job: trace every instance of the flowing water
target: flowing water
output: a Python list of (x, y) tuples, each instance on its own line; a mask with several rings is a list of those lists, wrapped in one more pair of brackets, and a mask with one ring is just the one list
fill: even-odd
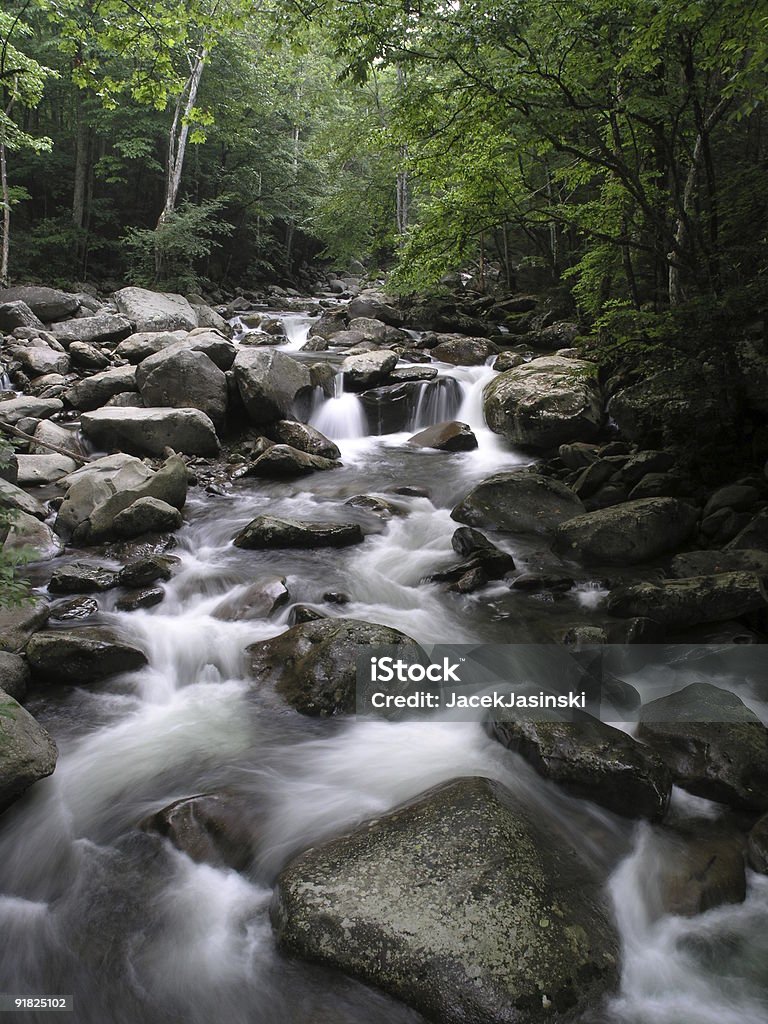
[[(453, 561), (451, 507), (478, 479), (530, 463), (485, 428), (480, 396), (491, 369), (440, 367), (440, 379), (456, 381), (439, 391), (424, 384), (413, 404), (413, 427), (455, 416), (474, 427), (480, 447), (462, 455), (420, 450), (404, 444), (411, 432), (370, 436), (358, 397), (338, 392), (315, 409), (313, 423), (338, 440), (344, 467), (293, 483), (240, 480), (227, 495), (191, 494), (178, 540), (179, 570), (165, 588), (165, 602), (147, 612), (117, 613), (106, 594), (100, 619), (118, 626), (147, 652), (148, 667), (95, 688), (62, 690), (39, 696), (29, 706), (56, 738), (61, 753), (55, 775), (41, 783), (0, 819), (0, 992), (74, 994), (76, 1024), (212, 1024), (404, 1024), (422, 1019), (397, 1002), (331, 971), (281, 957), (274, 942), (267, 911), (276, 874), (293, 853), (461, 774), (489, 776), (524, 794), (599, 872), (610, 890), (625, 950), (622, 990), (607, 1008), (596, 1008), (584, 1021), (625, 1024), (757, 1024), (768, 1020), (768, 879), (751, 875), (747, 902), (689, 919), (655, 915), (649, 879), (662, 853), (650, 828), (614, 818), (594, 805), (566, 797), (470, 722), (313, 721), (282, 707), (249, 686), (244, 669), (245, 646), (286, 629), (290, 606), (261, 621), (225, 621), (214, 614), (223, 601), (235, 600), (255, 581), (285, 576), (292, 602), (397, 627), (426, 643), (542, 643), (553, 639), (570, 623), (588, 621), (603, 592), (587, 575), (560, 600), (520, 596), (502, 584), (465, 598), (420, 581)], [(160, 839), (135, 828), (140, 819), (181, 797), (221, 789), (245, 795), (258, 819), (260, 857), (247, 874), (195, 863)], [(339, 551), (242, 551), (230, 543), (239, 528), (263, 511), (330, 521), (357, 519), (368, 533), (364, 544)], [(387, 496), (405, 513), (386, 522), (342, 503), (359, 493)], [(520, 566), (540, 567), (551, 558), (541, 541), (501, 538)], [(302, 316), (288, 331), (287, 349), (299, 349), (312, 318)], [(677, 794), (678, 814), (711, 812), (711, 806)], [(403, 484), (425, 488), (429, 498), (393, 494)], [(665, 685), (640, 673), (633, 681), (657, 694)], [(328, 590), (347, 595), (344, 607), (323, 603)], [(44, 1015), (31, 1012), (17, 1019), (42, 1022)]]

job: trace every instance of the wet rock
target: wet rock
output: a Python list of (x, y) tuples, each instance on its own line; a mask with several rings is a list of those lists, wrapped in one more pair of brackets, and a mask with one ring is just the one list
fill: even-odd
[(401, 516), (405, 514), (405, 510), (400, 506), (383, 498), (373, 495), (355, 495), (346, 500), (344, 504), (351, 507), (362, 509), (369, 512), (383, 520), (388, 520), (395, 516)]
[(129, 588), (141, 588), (159, 580), (168, 581), (172, 575), (173, 569), (180, 561), (172, 556), (159, 555), (155, 554), (140, 558), (130, 564), (125, 566), (120, 573), (119, 580), (120, 585)]
[(53, 572), (48, 587), (50, 594), (79, 594), (94, 593), (108, 590), (117, 586), (119, 573), (102, 565), (88, 562), (72, 562), (58, 568)]
[(197, 314), (187, 300), (180, 295), (169, 293), (160, 293), (137, 287), (128, 287), (117, 291), (113, 296), (119, 311), (132, 321), (137, 332), (171, 331), (180, 330), (190, 331), (198, 326)]
[(455, 520), (473, 526), (484, 526), (514, 533), (552, 534), (561, 523), (581, 515), (584, 509), (582, 502), (568, 487), (558, 481), (532, 473), (513, 472), (497, 474), (481, 482), (452, 510), (451, 517)]
[(18, 607), (12, 607), (0, 608), (0, 650), (4, 651), (15, 652), (21, 651), (26, 645), (30, 637), (38, 630), (42, 629), (48, 620), (50, 608), (48, 602), (39, 597)]
[(388, 351), (374, 351), (366, 353), (349, 356), (342, 362), (340, 369), (344, 376), (345, 387), (349, 390), (360, 391), (375, 387), (383, 383), (397, 364), (398, 358), (395, 353)]
[(38, 423), (33, 435), (39, 443), (32, 447), (31, 454), (49, 454), (49, 449), (44, 447), (42, 443), (53, 444), (81, 458), (85, 457), (85, 452), (78, 438), (76, 431), (70, 430), (55, 423), (45, 420)]
[(361, 645), (386, 646), (405, 646), (417, 652), (416, 643), (400, 631), (374, 623), (340, 618), (324, 618), (319, 620), (298, 624), (274, 638), (256, 643), (247, 648), (249, 672), (258, 687), (272, 686), (284, 700), (302, 714), (315, 716), (355, 713), (357, 666)]
[(72, 316), (80, 309), (80, 301), (76, 295), (66, 293), (57, 289), (39, 286), (28, 285), (4, 289), (0, 290), (0, 303), (20, 301), (24, 302), (43, 323), (49, 323)]
[(497, 356), (493, 364), (493, 368), (499, 372), (505, 372), (509, 370), (514, 369), (524, 364), (526, 360), (523, 355), (517, 352), (503, 352)]
[(44, 505), (18, 486), (0, 478), (0, 508), (9, 509), (16, 509), (41, 520), (45, 518), (47, 514)]
[(525, 572), (511, 581), (511, 589), (533, 593), (549, 592), (560, 593), (569, 591), (575, 585), (572, 577), (562, 573), (548, 572)]
[(336, 375), (335, 368), (328, 363), (314, 363), (309, 366), (310, 379), (312, 388), (320, 388), (326, 397), (333, 397), (335, 390), (335, 386)]
[(249, 349), (240, 349), (233, 365), (234, 375), (242, 401), (250, 421), (257, 424), (268, 423), (279, 419), (305, 418), (309, 410), (312, 382), (309, 371), (305, 365), (281, 352)]
[(724, 508), (729, 508), (739, 512), (748, 511), (761, 496), (757, 488), (749, 485), (732, 484), (719, 489), (710, 496), (703, 510), (703, 517)]
[(556, 783), (573, 795), (593, 801), (620, 815), (660, 820), (666, 812), (671, 794), (672, 780), (669, 769), (653, 750), (638, 743), (625, 733), (583, 712), (576, 721), (534, 721), (523, 719), (516, 721), (491, 721), (486, 727), (489, 734), (509, 749), (520, 754), (543, 777)]
[(77, 470), (77, 463), (68, 457), (59, 454), (27, 455), (17, 454), (17, 478), (19, 486), (43, 486), (57, 481)]
[(94, 445), (109, 451), (122, 451), (134, 454), (162, 455), (167, 446), (190, 455), (211, 456), (218, 454), (219, 444), (214, 425), (206, 414), (195, 408), (126, 408), (120, 409), (104, 408), (83, 414), (81, 421), (81, 428), (84, 434)]
[(606, 644), (608, 641), (605, 630), (601, 627), (583, 625), (579, 625), (570, 628), (563, 636), (562, 641), (565, 645), (577, 647)]
[(602, 679), (601, 696), (604, 716), (607, 710), (634, 715), (640, 707), (642, 702), (642, 696), (636, 688), (624, 680), (604, 670)]
[(484, 389), (483, 398), (485, 418), (491, 430), (504, 436), (513, 444), (540, 449), (554, 448), (566, 442), (590, 440), (598, 431), (603, 419), (602, 401), (595, 364), (552, 356), (540, 358), (496, 376)]
[[(0, 690), (16, 701), (22, 702), (26, 695), (30, 679), (30, 671), (26, 659), (14, 653), (0, 651)], [(0, 759), (2, 754), (0, 750)]]
[(741, 835), (721, 829), (708, 820), (702, 824), (665, 830), (657, 839), (656, 848), (658, 852), (646, 881), (647, 890), (653, 902), (654, 889), (658, 897), (660, 912), (690, 917), (722, 905), (742, 903), (746, 896), (746, 883), (744, 841)]
[(736, 534), (726, 545), (726, 549), (748, 549), (768, 552), (768, 508), (759, 513)]
[(316, 621), (327, 618), (325, 614), (305, 605), (297, 604), (291, 610), (289, 617), (289, 623), (291, 626)]
[(583, 442), (561, 444), (558, 450), (558, 456), (567, 468), (573, 470), (582, 470), (601, 459), (600, 452), (597, 445)]
[(742, 572), (729, 572), (715, 575), (663, 581), (659, 583), (643, 582), (615, 589), (608, 597), (607, 610), (613, 615), (620, 617), (640, 616), (654, 619), (670, 629), (678, 629), (707, 622), (725, 621), (768, 607), (768, 594), (762, 579), (754, 573)]
[[(390, 380), (398, 382), (422, 382), (435, 380), (438, 376), (438, 372), (436, 368), (423, 366), (425, 367), (411, 367), (395, 368), (390, 374)], [(413, 353), (403, 353), (403, 357), (408, 358), (412, 357)]]
[(651, 644), (663, 642), (667, 632), (662, 625), (653, 619), (642, 617), (630, 617), (621, 622), (611, 623), (608, 629), (609, 642), (613, 644)]
[(564, 839), (550, 832), (539, 816), (498, 783), (476, 777), (452, 781), (342, 837), (313, 848), (292, 861), (279, 877), (271, 914), (281, 948), (288, 953), (319, 961), (385, 990), (440, 1024), (463, 1024), (467, 1022), (537, 1024), (544, 1018), (558, 1020), (598, 1003), (617, 982), (618, 943), (602, 887)]
[(650, 497), (673, 497), (684, 495), (687, 489), (685, 482), (680, 476), (669, 473), (648, 473), (628, 493), (629, 501)]
[(118, 673), (135, 671), (147, 665), (147, 659), (144, 653), (107, 627), (92, 626), (69, 630), (41, 631), (34, 635), (27, 646), (26, 652), (34, 680), (41, 683), (63, 683), (78, 685), (98, 682)]
[(22, 553), (30, 561), (42, 561), (51, 559), (62, 553), (63, 545), (58, 537), (46, 523), (42, 522), (37, 518), (21, 511), (17, 511), (14, 515), (8, 533), (2, 546), (4, 551), (9, 552), (13, 551)]
[(45, 345), (41, 344), (28, 347), (12, 347), (11, 352), (13, 357), (30, 377), (37, 377), (51, 373), (66, 374), (70, 371), (70, 359), (66, 353), (55, 351)]
[(87, 317), (52, 323), (49, 330), (61, 344), (68, 348), (73, 344), (107, 344), (118, 343), (133, 333), (133, 326), (128, 317), (106, 313)]
[(670, 562), (669, 573), (676, 578), (684, 578), (698, 576), (708, 576), (739, 571), (753, 572), (763, 575), (768, 575), (768, 552), (746, 549), (734, 549), (730, 550), (705, 550), (686, 552), (675, 555)]
[(368, 319), (373, 319), (381, 321), (390, 326), (401, 327), (403, 322), (403, 317), (384, 293), (374, 289), (366, 289), (350, 301), (348, 308), (348, 316), (353, 319), (360, 317)]
[(69, 354), (72, 365), (80, 369), (100, 371), (109, 367), (110, 363), (109, 357), (93, 344), (74, 340), (69, 346)]
[(690, 536), (696, 521), (696, 511), (690, 506), (674, 498), (646, 498), (576, 516), (558, 527), (555, 537), (555, 548), (565, 555), (586, 563), (619, 564), (636, 564), (649, 561), (681, 545)]
[(153, 607), (162, 602), (165, 596), (164, 590), (159, 587), (152, 587), (135, 591), (121, 597), (117, 600), (115, 606), (118, 611), (130, 612), (141, 609)]
[(272, 579), (259, 581), (251, 585), (244, 590), (230, 595), (217, 605), (212, 613), (213, 617), (226, 621), (247, 621), (267, 618), (290, 601), (290, 593), (286, 585), (285, 577), (280, 576)]
[(221, 430), (225, 422), (228, 400), (228, 390), (225, 373), (202, 352), (175, 345), (144, 360), (136, 371), (137, 386), (145, 406), (151, 408), (197, 409), (209, 417), (215, 426)]
[(469, 366), (482, 365), (497, 351), (496, 346), (486, 338), (470, 337), (460, 335), (450, 336), (443, 336), (439, 343), (432, 349), (433, 358), (439, 361), (457, 365)]
[(478, 444), (477, 440), (469, 425), (458, 421), (448, 421), (450, 422), (436, 424), (421, 431), (411, 437), (408, 443), (415, 446), (450, 452), (460, 452), (473, 450), (477, 448)]
[(133, 392), (137, 392), (136, 371), (133, 366), (122, 366), (106, 370), (84, 379), (67, 389), (64, 393), (64, 397), (68, 404), (79, 411), (88, 411), (97, 409), (103, 406), (111, 399), (120, 394)]
[(181, 527), (183, 522), (181, 513), (173, 506), (155, 497), (146, 496), (138, 499), (115, 516), (113, 526), (115, 534), (120, 537), (132, 538), (153, 532), (171, 532)]
[(313, 427), (299, 422), (288, 420), (281, 420), (269, 427), (270, 438), (279, 444), (288, 445), (305, 453), (326, 459), (335, 460), (340, 459), (341, 454), (337, 445)]
[(768, 813), (757, 821), (749, 834), (747, 850), (749, 865), (753, 870), (763, 874), (768, 874)]
[(765, 811), (768, 807), (768, 730), (735, 694), (707, 683), (694, 683), (677, 692), (644, 705), (640, 712), (639, 736), (656, 750), (672, 771), (674, 782), (695, 795), (750, 811)]
[(65, 601), (59, 601), (50, 607), (50, 618), (59, 621), (79, 621), (91, 617), (99, 612), (99, 604), (94, 598), (79, 597)]
[(52, 738), (20, 704), (4, 691), (0, 690), (0, 812), (5, 809), (37, 781), (52, 774), (55, 768), (57, 757), (57, 748)]
[(364, 539), (360, 526), (356, 523), (319, 523), (265, 515), (261, 515), (252, 520), (235, 538), (234, 543), (237, 547), (254, 549), (340, 547), (361, 543)]
[(198, 795), (181, 799), (145, 818), (139, 824), (140, 829), (159, 833), (195, 862), (230, 867), (238, 871), (246, 870), (253, 858), (256, 848), (257, 830), (251, 805), (244, 798), (228, 793), (213, 793)]
[(338, 467), (340, 462), (301, 451), (286, 444), (274, 444), (269, 447), (252, 463), (245, 470), (243, 475), (269, 478), (292, 477), (319, 471), (327, 471)]

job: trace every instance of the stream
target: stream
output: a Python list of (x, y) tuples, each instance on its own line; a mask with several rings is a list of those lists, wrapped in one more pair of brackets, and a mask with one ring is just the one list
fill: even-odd
[[(517, 593), (501, 582), (466, 597), (420, 581), (454, 562), (450, 509), (474, 484), (492, 473), (530, 465), (531, 457), (511, 450), (483, 424), (481, 396), (491, 368), (438, 365), (438, 381), (423, 384), (406, 432), (370, 436), (359, 399), (338, 387), (334, 397), (317, 399), (310, 422), (340, 445), (343, 467), (292, 482), (240, 479), (223, 495), (192, 488), (174, 553), (182, 561), (158, 607), (129, 613), (114, 611), (114, 593), (105, 593), (99, 621), (117, 626), (147, 653), (148, 667), (93, 688), (37, 691), (28, 708), (55, 737), (60, 753), (57, 770), (0, 818), (0, 992), (74, 994), (76, 1024), (406, 1024), (423, 1018), (387, 996), (324, 968), (285, 958), (276, 949), (268, 914), (274, 878), (291, 855), (455, 776), (485, 775), (527, 796), (556, 830), (562, 830), (605, 881), (612, 898), (624, 948), (621, 989), (610, 1003), (581, 1019), (589, 1024), (765, 1024), (768, 1018), (768, 878), (750, 873), (747, 900), (688, 919), (654, 914), (651, 875), (662, 853), (650, 826), (615, 817), (593, 804), (567, 797), (471, 722), (440, 720), (397, 723), (363, 719), (314, 721), (262, 695), (245, 676), (246, 645), (286, 630), (292, 604), (396, 627), (423, 643), (549, 644), (570, 625), (595, 618), (602, 582), (584, 573), (561, 599)], [(135, 828), (140, 819), (182, 797), (222, 789), (245, 795), (259, 813), (260, 855), (247, 874), (194, 862), (159, 838)], [(231, 540), (253, 517), (265, 512), (302, 519), (361, 522), (367, 535), (364, 543), (347, 549), (254, 551), (235, 548)], [(253, 582), (285, 576), (291, 602), (265, 620), (225, 621), (212, 613)], [(454, 455), (405, 445), (414, 430), (451, 418), (469, 423), (478, 438), (478, 450)], [(554, 564), (543, 539), (502, 536), (493, 539), (527, 568)], [(387, 497), (406, 513), (385, 521), (343, 502), (360, 493)], [(314, 319), (304, 314), (281, 314), (286, 327), (285, 351), (299, 351)], [(674, 791), (678, 816), (712, 814), (714, 805)], [(42, 1022), (48, 1015), (31, 1011), (7, 1018)], [(323, 599), (325, 592), (342, 593), (349, 601), (338, 606)], [(430, 497), (392, 493), (405, 486), (424, 489)]]

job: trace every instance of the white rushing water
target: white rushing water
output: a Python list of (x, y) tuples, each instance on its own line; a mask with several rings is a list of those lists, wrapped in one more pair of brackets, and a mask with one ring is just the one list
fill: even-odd
[[(393, 626), (426, 643), (526, 642), (553, 617), (587, 613), (603, 593), (600, 582), (585, 581), (556, 607), (533, 604), (538, 619), (531, 625), (517, 603), (504, 612), (505, 587), (486, 601), (456, 597), (422, 579), (453, 562), (451, 507), (479, 478), (531, 462), (507, 448), (482, 420), (482, 390), (494, 372), (487, 367), (440, 368), (440, 378), (456, 380), (459, 392), (422, 388), (413, 409), (415, 427), (454, 417), (472, 426), (480, 447), (459, 455), (416, 450), (406, 444), (411, 432), (370, 436), (360, 400), (339, 390), (315, 410), (314, 425), (339, 440), (345, 467), (295, 483), (242, 482), (227, 496), (191, 496), (177, 550), (181, 563), (158, 607), (130, 614), (113, 612), (107, 594), (103, 614), (142, 647), (150, 662), (145, 669), (91, 690), (74, 689), (44, 697), (33, 709), (56, 735), (61, 750), (57, 770), (3, 817), (0, 832), (0, 991), (75, 993), (77, 1024), (212, 1024), (414, 1024), (420, 1017), (384, 996), (342, 977), (279, 956), (267, 915), (275, 874), (292, 854), (446, 780), (463, 775), (488, 775), (519, 792), (590, 861), (609, 886), (625, 953), (621, 990), (599, 1020), (616, 1024), (764, 1024), (768, 1019), (768, 879), (751, 876), (747, 901), (689, 919), (658, 915), (652, 877), (663, 850), (650, 826), (634, 826), (543, 783), (524, 762), (487, 737), (477, 723), (441, 720), (397, 723), (359, 719), (318, 723), (286, 711), (246, 680), (245, 647), (286, 629), (288, 606), (264, 620), (232, 621), (221, 617), (222, 602), (236, 602), (252, 583), (285, 576), (292, 602)], [(258, 820), (259, 855), (248, 874), (197, 863), (135, 827), (147, 815), (184, 796), (225, 789), (245, 795)], [(232, 536), (261, 511), (335, 521), (356, 515), (342, 502), (360, 492), (386, 497), (404, 513), (384, 522), (365, 517), (369, 535), (363, 545), (338, 552), (250, 552), (232, 547)], [(631, 679), (650, 696), (675, 688), (668, 674), (639, 668)], [(291, 349), (302, 347), (311, 317), (283, 316)], [(679, 803), (689, 814), (715, 813), (713, 806), (690, 798)], [(522, 564), (529, 556), (524, 540), (501, 541)], [(323, 602), (325, 591), (342, 591), (348, 602), (339, 608)], [(430, 496), (395, 494), (402, 485), (424, 487)]]

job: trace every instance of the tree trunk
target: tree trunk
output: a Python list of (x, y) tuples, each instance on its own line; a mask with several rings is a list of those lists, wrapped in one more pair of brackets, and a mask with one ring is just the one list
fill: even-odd
[(86, 121), (83, 110), (82, 98), (78, 89), (77, 100), (77, 125), (75, 139), (75, 162), (72, 213), (72, 218), (74, 226), (79, 229), (84, 229), (86, 216), (87, 188), (90, 162), (90, 129)]
[(7, 287), (9, 283), (10, 222), (11, 211), (10, 206), (10, 196), (7, 173), (6, 145), (0, 142), (0, 192), (2, 199), (2, 242), (0, 250), (0, 286)]

